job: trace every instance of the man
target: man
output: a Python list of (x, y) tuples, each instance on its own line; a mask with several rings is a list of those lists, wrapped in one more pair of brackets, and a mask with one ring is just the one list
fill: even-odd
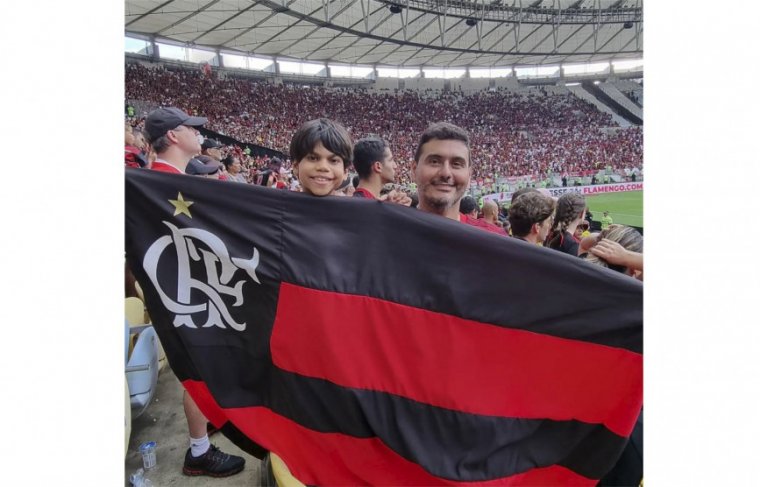
[(206, 138), (203, 142), (201, 146), (202, 150), (202, 154), (208, 156), (221, 163), (222, 155), (221, 149), (223, 146), (221, 143), (214, 139), (210, 138)]
[(509, 220), (513, 237), (534, 244), (542, 243), (546, 238), (553, 224), (553, 217), (555, 206), (554, 200), (538, 192), (528, 192), (519, 196), (513, 202), (509, 210)]
[[(208, 121), (203, 117), (192, 117), (176, 107), (154, 109), (145, 120), (144, 136), (157, 155), (150, 169), (162, 172), (176, 174), (184, 174), (192, 158), (201, 151), (202, 138), (197, 129)], [(215, 477), (224, 477), (233, 475), (243, 470), (246, 461), (241, 457), (225, 454), (209, 442), (207, 431), (207, 419), (185, 390), (183, 401), (184, 410), (188, 425), (191, 446), (186, 452), (183, 471), (187, 476), (207, 475)]]
[(485, 200), (482, 208), (483, 214), (483, 218), (479, 219), (485, 228), (491, 232), (507, 236), (506, 232), (502, 227), (498, 225), (499, 219), (498, 220), (499, 208), (496, 202), (492, 200)]
[(398, 166), (386, 141), (377, 137), (369, 137), (359, 140), (354, 147), (354, 166), (359, 176), (359, 183), (353, 196), (358, 197), (391, 201), (409, 206), (412, 199), (402, 192), (392, 190), (386, 196), (380, 197), (384, 185), (395, 182), (396, 176), (396, 170)]
[(460, 202), (460, 208), (459, 212), (469, 218), (473, 220), (477, 220), (479, 210), (478, 205), (475, 199), (471, 196), (464, 196)]
[[(464, 196), (460, 202), (460, 212), (462, 216), (461, 221), (470, 225), (478, 227), (486, 231), (499, 234), (505, 236), (509, 236), (502, 228), (497, 225), (490, 223), (483, 218), (477, 218), (479, 210), (478, 205), (474, 198), (470, 196)], [(491, 201), (485, 201), (483, 207), (485, 211), (486, 203), (490, 203), (494, 205), (496, 204)]]
[(601, 219), (601, 229), (603, 230), (608, 229), (610, 225), (614, 223), (612, 218), (609, 216), (609, 212), (608, 211), (604, 211), (603, 213), (603, 217)]
[(469, 186), (471, 175), (469, 140), (468, 134), (458, 126), (444, 122), (437, 122), (430, 125), (423, 133), (420, 139), (411, 168), (419, 199), (418, 209), (459, 221), (464, 221), (464, 216), (459, 213), (460, 202)]
[(192, 175), (196, 175), (212, 179), (220, 179), (221, 169), (220, 164), (215, 160), (209, 156), (205, 155), (201, 155), (191, 160), (186, 169), (186, 174)]

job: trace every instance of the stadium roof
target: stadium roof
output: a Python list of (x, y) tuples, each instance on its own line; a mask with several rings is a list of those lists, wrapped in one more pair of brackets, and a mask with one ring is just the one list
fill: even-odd
[(391, 66), (459, 67), (467, 66), (482, 67), (594, 62), (640, 58), (643, 54), (643, 31), (642, 0), (275, 0), (125, 0), (125, 29), (127, 33), (177, 41), (191, 47), (209, 47), (227, 52), (320, 62)]

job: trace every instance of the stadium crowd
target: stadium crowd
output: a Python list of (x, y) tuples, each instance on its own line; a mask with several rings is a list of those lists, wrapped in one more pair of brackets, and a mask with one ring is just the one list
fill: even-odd
[[(643, 239), (635, 229), (607, 221), (607, 228), (597, 235), (582, 231), (587, 209), (585, 198), (578, 193), (569, 192), (555, 200), (544, 191), (528, 188), (515, 194), (506, 218), (499, 218), (497, 206), (491, 201), (483, 205), (481, 218), (475, 200), (464, 195), (475, 167), (472, 161), (473, 145), (468, 133), (456, 124), (437, 122), (418, 132), (408, 134), (415, 149), (409, 169), (418, 185), (417, 200), (380, 189), (398, 180), (400, 165), (395, 161), (391, 144), (379, 137), (352, 138), (344, 126), (330, 119), (318, 118), (301, 124), (296, 130), (287, 150), (293, 160), (290, 172), (285, 170), (278, 159), (267, 160), (267, 169), (256, 174), (254, 183), (287, 190), (296, 188), (288, 183), (291, 176), (298, 181), (302, 192), (313, 197), (348, 196), (347, 188), (354, 186), (353, 197), (376, 199), (392, 204), (417, 207), (417, 211), (437, 215), (499, 235), (506, 239), (517, 239), (586, 260), (592, 265), (600, 265), (643, 281)], [(125, 128), (127, 166), (175, 174), (185, 174), (244, 182), (236, 176), (240, 173), (238, 153), (227, 152), (218, 141), (201, 137), (199, 129), (211, 121), (204, 114), (190, 115), (177, 108), (164, 107), (151, 112), (143, 122), (139, 133), (128, 123)], [(183, 406), (188, 425), (189, 444), (182, 469), (186, 475), (231, 476), (243, 470), (246, 459), (223, 452), (210, 442), (206, 418), (190, 396), (185, 393)], [(640, 445), (631, 440), (626, 447), (633, 457), (623, 456), (602, 481), (602, 485), (635, 485), (641, 478)], [(359, 177), (354, 181), (347, 169), (353, 164)], [(637, 429), (642, 427), (640, 414)], [(146, 141), (149, 151), (145, 158)]]
[[(523, 94), (499, 90), (466, 95), (461, 92), (425, 92), (405, 91), (377, 93), (361, 89), (320, 88), (273, 84), (228, 76), (224, 78), (189, 69), (167, 69), (160, 65), (148, 67), (138, 63), (127, 63), (126, 68), (126, 99), (143, 101), (154, 106), (176, 106), (192, 114), (202, 114), (209, 119), (208, 128), (246, 144), (255, 144), (286, 153), (293, 134), (304, 121), (321, 117), (331, 118), (343, 124), (355, 140), (371, 135), (377, 135), (387, 140), (399, 166), (396, 182), (405, 186), (411, 182), (411, 166), (416, 137), (433, 120), (453, 123), (469, 131), (472, 143), (473, 180), (478, 182), (516, 176), (529, 176), (539, 181), (553, 175), (586, 173), (608, 167), (615, 173), (622, 174), (642, 167), (642, 131), (639, 127), (619, 128), (609, 114), (598, 111), (593, 105), (570, 94), (558, 95), (535, 92)], [(244, 174), (251, 182), (253, 173), (267, 167), (268, 157), (248, 157), (238, 146), (229, 149), (241, 162)], [(131, 118), (133, 127), (141, 128), (144, 113)]]

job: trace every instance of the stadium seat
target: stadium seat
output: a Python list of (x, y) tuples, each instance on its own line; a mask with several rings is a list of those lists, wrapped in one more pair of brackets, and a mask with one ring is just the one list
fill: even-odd
[[(125, 298), (125, 315), (130, 326), (133, 327), (151, 323), (150, 318), (144, 305), (142, 299), (135, 297)], [(167, 363), (166, 355), (157, 336), (159, 350), (158, 354), (159, 366), (159, 371), (163, 370)], [(142, 292), (138, 286), (135, 282), (138, 294), (142, 296)], [(134, 346), (134, 338), (133, 340), (130, 349)]]
[(129, 332), (137, 332), (137, 338), (126, 365), (126, 376), (129, 392), (132, 417), (139, 417), (145, 410), (149, 404), (155, 392), (159, 372), (158, 363), (159, 346), (158, 339), (152, 326), (146, 325), (131, 327), (125, 322)]
[(125, 457), (128, 451), (128, 447), (131, 434), (131, 420), (132, 420), (130, 396), (128, 382), (125, 374), (125, 406), (124, 410), (125, 418)]

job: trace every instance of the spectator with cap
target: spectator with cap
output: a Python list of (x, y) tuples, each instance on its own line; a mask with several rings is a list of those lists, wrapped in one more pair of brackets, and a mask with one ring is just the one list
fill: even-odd
[[(156, 158), (152, 165), (151, 170), (174, 174), (186, 174), (191, 159), (201, 151), (202, 137), (197, 128), (206, 123), (207, 118), (191, 116), (176, 107), (166, 107), (155, 110), (148, 115), (145, 122), (144, 133), (147, 140), (156, 154)], [(185, 389), (183, 400), (183, 405), (190, 437), (190, 448), (186, 451), (183, 469), (184, 474), (193, 476), (204, 475), (215, 477), (225, 477), (236, 474), (243, 470), (246, 461), (241, 457), (227, 454), (209, 442), (207, 431), (208, 421)], [(193, 163), (194, 172), (197, 165)]]
[(210, 157), (221, 163), (222, 155), (221, 149), (223, 146), (220, 142), (212, 138), (205, 138), (201, 146), (202, 150), (202, 154)]
[(192, 117), (176, 107), (162, 107), (151, 112), (146, 119), (143, 132), (146, 139), (156, 154), (156, 158), (152, 165), (152, 170), (176, 174), (184, 174), (189, 161), (196, 155), (201, 152), (202, 137), (197, 128), (206, 123), (207, 119), (203, 117)]
[(190, 175), (195, 175), (213, 179), (220, 179), (221, 171), (221, 164), (209, 156), (205, 155), (200, 155), (190, 161), (186, 169), (186, 173)]

